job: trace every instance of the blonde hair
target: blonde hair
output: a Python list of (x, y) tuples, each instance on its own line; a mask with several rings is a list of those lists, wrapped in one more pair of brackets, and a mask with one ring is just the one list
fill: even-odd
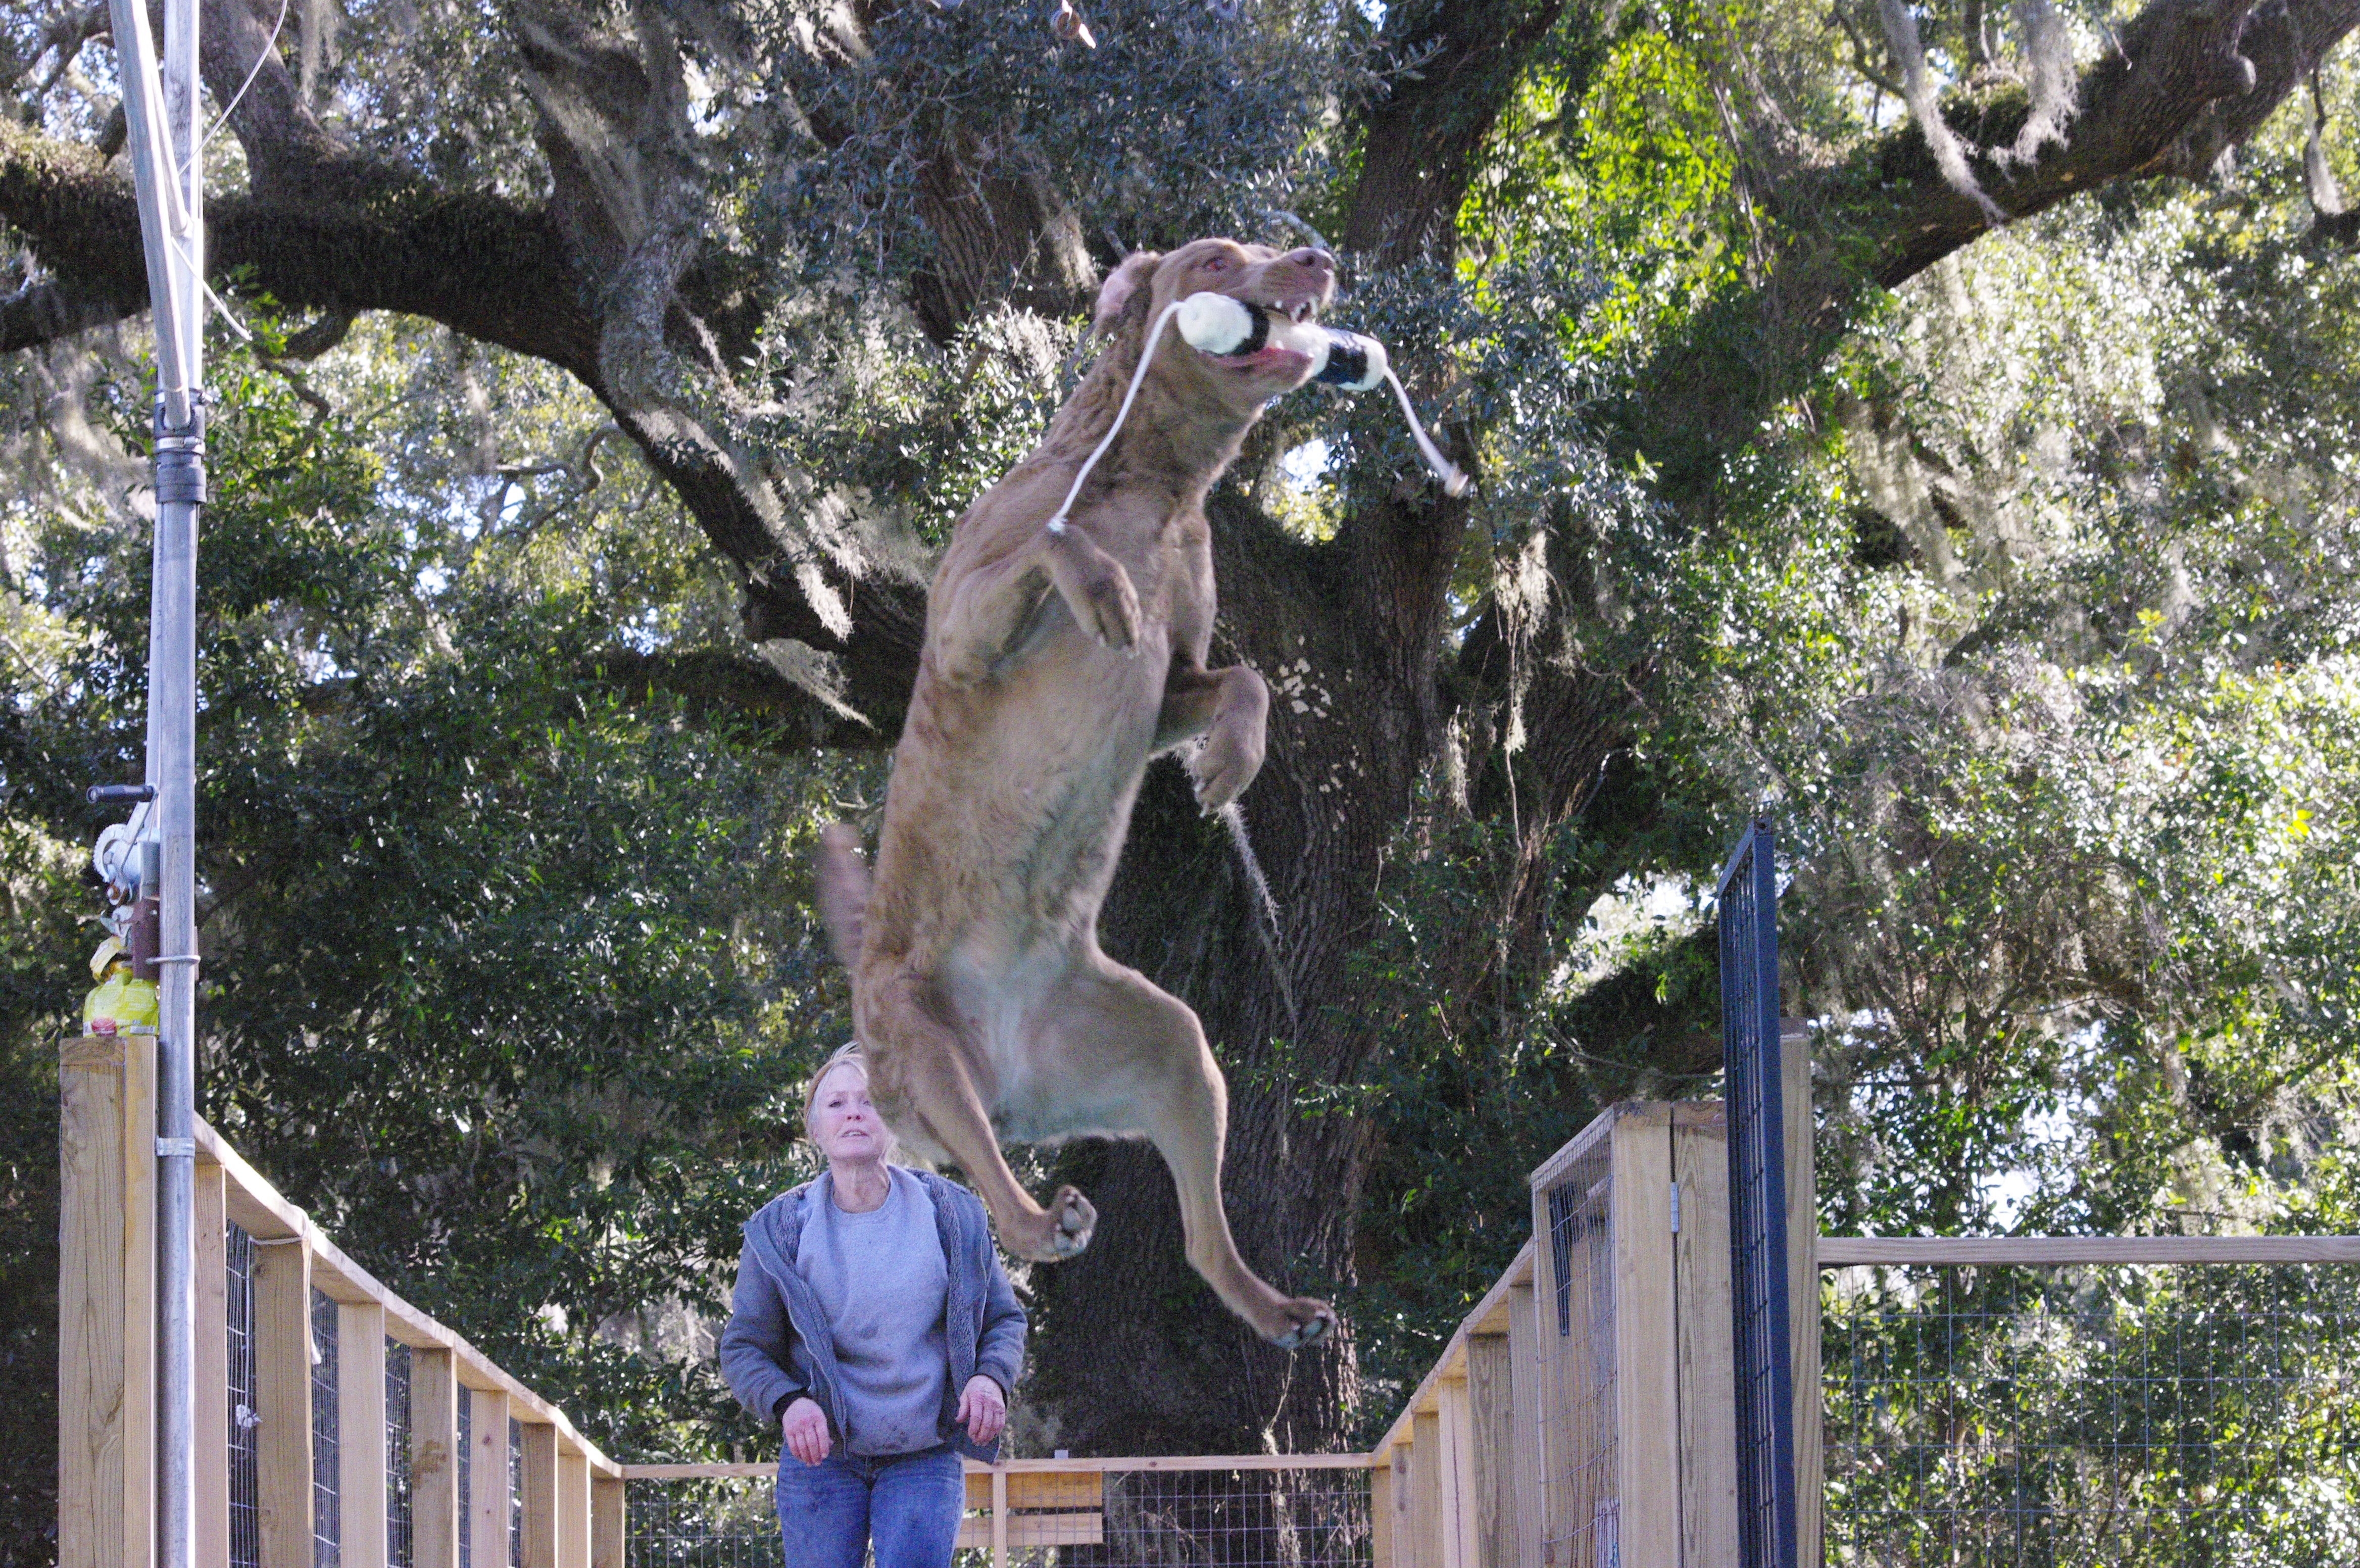
[[(825, 1081), (837, 1069), (848, 1066), (860, 1073), (865, 1088), (868, 1083), (868, 1069), (857, 1039), (841, 1046), (826, 1058), (808, 1082), (803, 1116), (806, 1135), (817, 1143), (815, 1124), (819, 1096)], [(898, 1140), (890, 1126), (885, 1125), (880, 1116), (879, 1124), (883, 1138), (882, 1158), (892, 1161), (899, 1151)]]

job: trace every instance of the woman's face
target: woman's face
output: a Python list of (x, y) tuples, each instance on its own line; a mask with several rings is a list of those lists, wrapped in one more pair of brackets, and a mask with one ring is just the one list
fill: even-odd
[(858, 1164), (881, 1159), (886, 1145), (886, 1133), (870, 1100), (865, 1074), (859, 1068), (846, 1063), (830, 1071), (822, 1083), (815, 1102), (813, 1126), (816, 1143), (831, 1164)]

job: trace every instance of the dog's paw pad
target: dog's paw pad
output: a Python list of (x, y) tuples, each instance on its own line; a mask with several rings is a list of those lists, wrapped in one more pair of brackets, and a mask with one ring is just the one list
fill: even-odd
[(1328, 1304), (1307, 1299), (1297, 1299), (1285, 1303), (1282, 1309), (1291, 1326), (1283, 1332), (1270, 1336), (1270, 1342), (1282, 1350), (1292, 1351), (1308, 1347), (1333, 1339), (1338, 1332), (1338, 1321), (1333, 1310)]
[(1059, 1190), (1051, 1205), (1050, 1213), (1054, 1224), (1049, 1236), (1049, 1246), (1053, 1257), (1063, 1258), (1076, 1255), (1087, 1248), (1095, 1228), (1095, 1209), (1077, 1190), (1067, 1187)]

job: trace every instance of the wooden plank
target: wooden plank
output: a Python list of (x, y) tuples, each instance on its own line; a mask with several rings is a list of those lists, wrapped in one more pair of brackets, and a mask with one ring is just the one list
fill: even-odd
[(1410, 1456), (1409, 1560), (1414, 1568), (1445, 1568), (1444, 1503), (1442, 1436), (1439, 1413), (1419, 1413), (1413, 1418)]
[(1390, 1463), (1370, 1471), (1370, 1503), (1371, 1568), (1395, 1568), (1394, 1534), (1393, 1470)]
[(375, 1301), (340, 1303), (337, 1308), (337, 1430), (339, 1484), (339, 1568), (386, 1568), (388, 1494), (384, 1312)]
[(258, 1524), (261, 1568), (313, 1568), (315, 1558), (312, 1528), (313, 1490), (310, 1252), (300, 1239), (272, 1245), (258, 1238), (253, 1251), (254, 1317), (252, 1328), (256, 1384)]
[(994, 1468), (990, 1477), (989, 1550), (991, 1568), (1005, 1568), (1007, 1553), (1010, 1549), (1008, 1477), (1006, 1470)]
[(522, 1568), (571, 1568), (560, 1563), (557, 1436), (554, 1427), (541, 1422), (524, 1422), (521, 1427)]
[(1545, 1389), (1539, 1355), (1540, 1311), (1547, 1294), (1528, 1282), (1515, 1287), (1511, 1294), (1508, 1334), (1512, 1361), (1513, 1430), (1511, 1449), (1514, 1465), (1516, 1531), (1513, 1561), (1522, 1568), (1541, 1564), (1543, 1553), (1541, 1506), (1545, 1434), (1541, 1415)]
[(154, 1106), (152, 1036), (103, 1036), (69, 1039), (60, 1051), (60, 1185), (59, 1557), (61, 1568), (143, 1568), (154, 1560)]
[[(1008, 1473), (1007, 1490), (1009, 1505), (1012, 1509), (1086, 1509), (1104, 1507), (1104, 1475), (1102, 1471), (1060, 1470), (1048, 1472)], [(994, 1467), (976, 1465), (966, 1472), (966, 1507), (975, 1509), (988, 1509), (991, 1505)]]
[(510, 1524), (511, 1509), (508, 1398), (504, 1390), (467, 1387), (460, 1396), (470, 1399), (470, 1478), (469, 1516), (464, 1526), (470, 1531), (470, 1568), (507, 1568), (511, 1562)]
[(1447, 1379), (1439, 1387), (1437, 1399), (1441, 1438), (1443, 1521), (1439, 1533), (1445, 1568), (1475, 1568), (1478, 1551), (1478, 1505), (1473, 1479), (1473, 1432), (1468, 1379), (1462, 1376)]
[(1480, 1335), (1469, 1340), (1467, 1391), (1470, 1438), (1470, 1486), (1473, 1503), (1471, 1562), (1477, 1568), (1518, 1568), (1518, 1499), (1513, 1349), (1506, 1335)]
[(591, 1481), (592, 1538), (590, 1568), (626, 1568), (628, 1550), (628, 1486), (621, 1479), (600, 1476)]
[(1676, 1564), (1679, 1550), (1677, 1373), (1674, 1325), (1670, 1114), (1666, 1107), (1660, 1118), (1628, 1115), (1612, 1129), (1611, 1194), (1614, 1310), (1617, 1526), (1620, 1562)]
[(201, 1159), (194, 1164), (192, 1198), (193, 1343), (193, 1562), (200, 1565), (226, 1564), (229, 1555), (227, 1310), (228, 1307), (224, 1172), (217, 1163)]
[(556, 1454), (556, 1554), (558, 1568), (589, 1568), (592, 1535), (591, 1475), (585, 1455), (577, 1448), (569, 1447), (560, 1439)]
[(1816, 1248), (1819, 1233), (1815, 1176), (1815, 1107), (1813, 1096), (1809, 1026), (1802, 1020), (1780, 1021), (1781, 1090), (1787, 1218), (1788, 1306), (1798, 1563), (1819, 1563), (1823, 1492), (1821, 1415), (1819, 1279)]
[(458, 1451), (458, 1400), (462, 1396), (450, 1350), (410, 1348), (410, 1398), (412, 1568), (458, 1568), (460, 1530), (464, 1527), (458, 1508), (458, 1467), (464, 1458)]
[(2073, 1265), (2114, 1266), (2167, 1266), (2360, 1262), (2360, 1236), (2254, 1236), (1869, 1237), (1827, 1235), (1817, 1239), (1817, 1259), (1819, 1268), (1870, 1266), (1926, 1266), (1958, 1265), (2052, 1266)]
[(1682, 1568), (1737, 1568), (1739, 1559), (1734, 1370), (1726, 1124), (1699, 1118), (1674, 1128), (1673, 1157), (1679, 1191), (1679, 1226), (1674, 1250), (1678, 1338)]
[[(1103, 1545), (1104, 1541), (1104, 1513), (1086, 1510), (1032, 1515), (1020, 1510), (1012, 1513), (1007, 1527), (1006, 1546), (1011, 1552), (1036, 1551), (1047, 1548)], [(955, 1545), (957, 1550), (989, 1551), (992, 1540), (992, 1521), (988, 1515), (963, 1519)]]

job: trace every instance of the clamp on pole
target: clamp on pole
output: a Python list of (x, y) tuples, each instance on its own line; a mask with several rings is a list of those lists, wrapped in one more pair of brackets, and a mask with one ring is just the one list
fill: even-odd
[(187, 425), (176, 428), (169, 424), (164, 400), (158, 398), (154, 417), (156, 499), (159, 505), (176, 502), (202, 505), (209, 499), (204, 461), (206, 421), (204, 407), (206, 397), (202, 390), (192, 390), (190, 400), (190, 416)]

